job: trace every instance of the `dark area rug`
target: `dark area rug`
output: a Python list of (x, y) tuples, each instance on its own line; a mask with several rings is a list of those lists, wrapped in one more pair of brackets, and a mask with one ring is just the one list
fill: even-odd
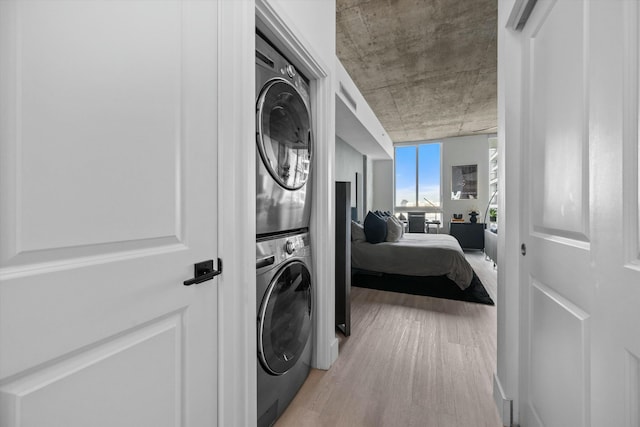
[(471, 302), (489, 305), (494, 305), (494, 302), (488, 294), (481, 281), (474, 272), (473, 278), (470, 286), (463, 291), (451, 280), (444, 276), (431, 276), (427, 277), (409, 276), (390, 274), (373, 274), (358, 272), (352, 276), (352, 286), (395, 292)]

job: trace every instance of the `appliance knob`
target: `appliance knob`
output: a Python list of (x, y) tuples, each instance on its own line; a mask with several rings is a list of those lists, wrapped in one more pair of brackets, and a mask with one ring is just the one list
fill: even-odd
[(291, 65), (287, 65), (286, 68), (286, 72), (289, 77), (292, 78), (295, 76), (295, 70), (293, 66)]
[(295, 251), (295, 246), (293, 242), (291, 241), (287, 241), (285, 247), (285, 251), (290, 255), (294, 253)]

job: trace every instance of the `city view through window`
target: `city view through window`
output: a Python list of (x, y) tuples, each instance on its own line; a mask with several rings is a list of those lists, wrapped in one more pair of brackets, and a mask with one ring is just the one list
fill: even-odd
[(441, 221), (442, 210), (441, 197), (441, 143), (427, 143), (423, 144), (395, 146), (395, 192), (394, 197), (396, 215), (411, 211), (425, 212), (427, 219)]

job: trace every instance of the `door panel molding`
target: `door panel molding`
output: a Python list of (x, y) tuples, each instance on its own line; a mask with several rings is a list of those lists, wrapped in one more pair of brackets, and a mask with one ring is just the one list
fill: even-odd
[[(159, 2), (155, 11), (162, 32), (139, 30), (139, 21), (145, 17), (145, 9), (134, 4), (63, 2), (3, 2), (2, 27), (0, 46), (3, 51), (0, 67), (6, 71), (0, 81), (1, 138), (5, 141), (0, 158), (2, 202), (0, 206), (0, 268), (52, 262), (73, 263), (75, 258), (154, 249), (182, 242), (182, 224), (184, 177), (184, 72), (182, 0), (170, 2)], [(70, 26), (64, 15), (79, 11), (83, 17)], [(121, 37), (111, 37), (112, 28), (121, 27)], [(132, 40), (125, 35), (133, 32), (139, 36)], [(86, 180), (77, 180), (78, 176), (91, 177)], [(36, 179), (44, 174), (48, 179)]]
[[(130, 246), (149, 246), (145, 248), (128, 250), (127, 243), (108, 245), (107, 247), (69, 248), (47, 251), (43, 254), (38, 252), (32, 254), (28, 253), (15, 259), (20, 260), (20, 265), (0, 268), (0, 280), (6, 280), (24, 278), (29, 276), (40, 275), (68, 270), (78, 269), (121, 261), (180, 252), (189, 249), (185, 244), (175, 243), (173, 238), (161, 238), (137, 242)], [(93, 255), (93, 249), (99, 250), (103, 254)], [(53, 257), (54, 261), (45, 261)]]
[(531, 406), (542, 422), (552, 420), (552, 425), (571, 425), (580, 419), (580, 425), (588, 426), (589, 414), (589, 346), (590, 327), (589, 322), (590, 315), (547, 285), (532, 278), (530, 285), (529, 299), (531, 317), (530, 328), (530, 376), (529, 381)]
[[(153, 380), (158, 395), (150, 396), (148, 413), (153, 419), (137, 420), (142, 425), (180, 425), (184, 395), (181, 387), (184, 368), (182, 350), (184, 312), (178, 312), (121, 333), (117, 336), (100, 343), (59, 358), (54, 362), (35, 367), (17, 377), (11, 378), (0, 387), (0, 406), (10, 419), (21, 420), (27, 424), (41, 425), (51, 418), (65, 425), (82, 425), (76, 415), (84, 416), (85, 425), (128, 425), (124, 416), (127, 406), (141, 400), (131, 398), (132, 393), (143, 392), (145, 381)], [(113, 384), (95, 387), (95, 377), (101, 377)], [(122, 393), (115, 396), (107, 393), (114, 388), (120, 388)], [(149, 352), (156, 355), (152, 360), (146, 357)], [(28, 421), (35, 416), (41, 421)], [(77, 408), (77, 402), (82, 402), (81, 408)]]
[(587, 237), (582, 234), (578, 235), (574, 235), (574, 237), (567, 237), (560, 234), (568, 234), (561, 231), (563, 230), (554, 230), (546, 229), (543, 231), (539, 231), (534, 226), (530, 233), (530, 235), (547, 241), (587, 251), (591, 250), (591, 243), (582, 239)]
[[(588, 42), (585, 36), (588, 26), (586, 5), (578, 24), (567, 25), (567, 15), (573, 18), (573, 6), (562, 2), (549, 2), (539, 11), (543, 17), (529, 39), (530, 54), (529, 59), (529, 119), (532, 124), (529, 128), (529, 147), (532, 166), (530, 171), (532, 175), (530, 192), (532, 212), (531, 219), (531, 232), (558, 237), (565, 241), (576, 240), (576, 245), (583, 247), (589, 242), (589, 186), (588, 75), (586, 70)], [(532, 185), (541, 180), (543, 185)], [(582, 49), (575, 49), (574, 45), (580, 45)], [(564, 92), (562, 98), (556, 95)]]

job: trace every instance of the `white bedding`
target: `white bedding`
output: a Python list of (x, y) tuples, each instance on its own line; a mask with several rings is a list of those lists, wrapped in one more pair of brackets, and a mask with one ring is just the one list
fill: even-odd
[(414, 276), (438, 276), (445, 275), (459, 286), (463, 290), (469, 286), (473, 277), (473, 270), (466, 258), (457, 240), (453, 236), (442, 234), (431, 234), (407, 233), (398, 242), (384, 242), (375, 244), (359, 241), (352, 241), (351, 256), (351, 263), (353, 268), (376, 272)]

